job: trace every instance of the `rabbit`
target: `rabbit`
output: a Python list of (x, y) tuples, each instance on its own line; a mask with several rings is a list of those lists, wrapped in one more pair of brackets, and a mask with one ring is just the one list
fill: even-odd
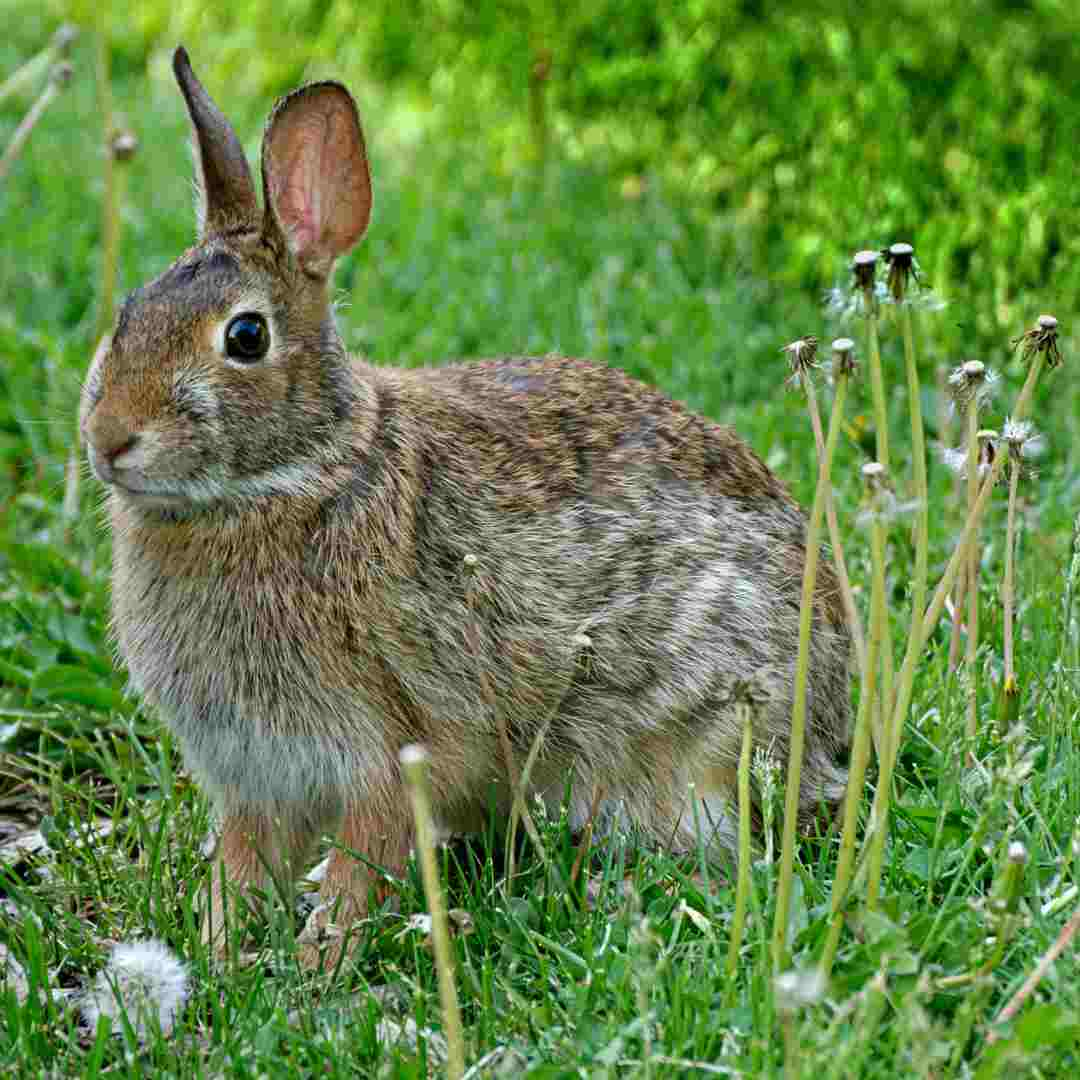
[[(413, 370), (371, 366), (345, 353), (328, 293), (334, 262), (356, 244), (368, 226), (373, 197), (359, 116), (350, 92), (336, 81), (304, 85), (275, 104), (261, 142), (262, 207), (238, 138), (195, 75), (182, 45), (172, 65), (190, 116), (198, 187), (199, 241), (159, 276), (128, 296), (85, 377), (79, 423), (91, 469), (105, 487), (112, 538), (112, 633), (135, 690), (174, 731), (187, 767), (214, 804), (220, 827), (205, 923), (208, 940), (220, 950), (226, 893), (298, 878), (321, 835), (336, 836), (316, 911), (300, 936), (302, 964), (314, 965), (407, 867), (414, 831), (397, 755), (406, 744), (423, 743), (430, 751), (433, 808), (441, 829), (466, 834), (512, 805), (511, 770), (540, 742), (526, 793), (558, 809), (569, 788), (572, 827), (597, 819), (676, 851), (694, 850), (703, 827), (712, 852), (732, 849), (735, 776), (741, 734), (731, 688), (750, 679), (758, 690), (754, 742), (782, 762), (788, 753), (806, 518), (784, 486), (737, 435), (609, 366), (556, 355), (503, 357)], [(844, 794), (850, 706), (850, 639), (834, 571), (823, 561), (816, 578), (810, 659), (808, 728), (799, 805), (808, 818)]]

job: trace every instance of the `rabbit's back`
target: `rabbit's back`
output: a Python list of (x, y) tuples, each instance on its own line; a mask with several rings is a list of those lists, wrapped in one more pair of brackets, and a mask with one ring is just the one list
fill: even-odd
[[(645, 807), (676, 803), (687, 782), (724, 787), (739, 747), (730, 694), (736, 681), (752, 682), (764, 699), (757, 742), (784, 756), (790, 719), (804, 548), (804, 516), (772, 473), (730, 430), (705, 420), (615, 369), (560, 357), (503, 359), (407, 373), (395, 372), (379, 387), (384, 472), (386, 482), (400, 484), (397, 559), (381, 654), (406, 695), (436, 726), (424, 739), (437, 743), (447, 717), (472, 718), (446, 740), (442, 751), (465, 773), (478, 764), (479, 780), (496, 780), (502, 765), (490, 750), (496, 708), (522, 756), (544, 726), (546, 748), (537, 786), (554, 785), (559, 796), (569, 772), (586, 802), (596, 782)], [(831, 566), (819, 571), (811, 669), (807, 803), (838, 797), (844, 774), (834, 765), (847, 741), (849, 639)], [(410, 418), (426, 434), (414, 443), (409, 438)], [(352, 510), (341, 505), (341, 526), (347, 536)], [(661, 812), (657, 831), (671, 825)]]

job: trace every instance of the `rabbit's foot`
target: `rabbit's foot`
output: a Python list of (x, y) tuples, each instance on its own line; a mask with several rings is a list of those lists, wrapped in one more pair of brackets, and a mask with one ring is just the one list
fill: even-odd
[(365, 907), (346, 897), (322, 902), (312, 911), (297, 939), (297, 961), (303, 969), (332, 972), (344, 961), (350, 959), (360, 939), (359, 928), (354, 924), (366, 914)]

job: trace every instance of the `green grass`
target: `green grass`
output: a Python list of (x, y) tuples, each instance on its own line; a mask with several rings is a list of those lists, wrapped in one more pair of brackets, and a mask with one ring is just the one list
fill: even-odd
[[(984, 531), (977, 765), (965, 762), (963, 687), (946, 675), (947, 623), (926, 646), (898, 767), (880, 910), (845, 933), (826, 998), (788, 1014), (775, 1008), (769, 947), (776, 864), (758, 861), (738, 979), (724, 978), (734, 883), (630, 844), (603, 843), (593, 855), (588, 896), (554, 887), (536, 853), (522, 849), (519, 878), (507, 887), (498, 838), (486, 835), (444, 851), (450, 906), (469, 912), (472, 931), (455, 936), (469, 1062), (503, 1049), (491, 1076), (704, 1076), (703, 1066), (748, 1076), (783, 1075), (786, 1024), (799, 1053), (788, 1076), (1074, 1076), (1080, 1064), (1080, 970), (1067, 949), (995, 1051), (987, 1050), (988, 1024), (1037, 963), (1079, 901), (1080, 861), (1072, 844), (1080, 813), (1076, 627), (1061, 607), (1080, 486), (1069, 456), (1080, 438), (1080, 410), (1071, 389), (1074, 317), (1053, 279), (1012, 278), (1004, 256), (992, 273), (933, 283), (962, 303), (920, 318), (917, 332), (930, 437), (942, 436), (935, 373), (975, 354), (1003, 372), (1003, 386), (987, 420), (998, 426), (1023, 374), (1007, 343), (1047, 307), (1062, 319), (1067, 367), (1044, 378), (1033, 415), (1049, 440), (1038, 482), (1027, 487), (1018, 564), (1018, 661), (1023, 729), (1006, 739), (992, 735), (1001, 671), (1000, 581), (1005, 503), (1000, 498)], [(390, 1047), (376, 1036), (380, 1020), (441, 1026), (429, 944), (409, 919), (426, 909), (417, 871), (403, 884), (400, 910), (366, 922), (358, 968), (338, 983), (302, 977), (290, 961), (291, 926), (279, 904), (251, 926), (261, 959), (225, 973), (211, 965), (195, 934), (191, 897), (206, 872), (200, 850), (208, 814), (156, 720), (128, 698), (108, 646), (108, 542), (88, 484), (75, 522), (62, 519), (61, 501), (80, 381), (91, 351), (98, 296), (100, 173), (90, 46), (76, 49), (77, 79), (48, 113), (0, 196), (0, 830), (40, 827), (50, 852), (0, 865), (0, 938), (27, 970), (32, 988), (24, 1003), (0, 989), (0, 1071), (12, 1075), (426, 1075), (426, 1048)], [(349, 345), (381, 362), (419, 363), (447, 357), (556, 349), (618, 364), (739, 430), (809, 506), (815, 473), (812, 441), (798, 396), (785, 390), (781, 344), (808, 332), (826, 340), (842, 327), (822, 314), (819, 268), (804, 273), (802, 221), (783, 219), (789, 262), (762, 222), (718, 210), (716, 202), (656, 166), (642, 192), (624, 186), (625, 169), (603, 154), (554, 156), (546, 176), (499, 167), (484, 153), (483, 118), (423, 114), (389, 87), (361, 86), (376, 181), (377, 212), (369, 238), (338, 270), (342, 322)], [(158, 50), (146, 70), (126, 51), (116, 57), (114, 95), (142, 143), (130, 171), (119, 284), (126, 291), (166, 266), (193, 238), (185, 117)], [(165, 939), (191, 966), (193, 997), (175, 1034), (130, 1051), (123, 1039), (82, 1031), (64, 991), (81, 986), (101, 968), (110, 942), (149, 935)], [(868, 385), (855, 386), (833, 474), (853, 581), (869, 596), (869, 544), (856, 524), (862, 464), (873, 451)], [(795, 964), (812, 965), (825, 941), (836, 834), (801, 845), (792, 919)], [(815, 185), (811, 218), (836, 205), (840, 252), (895, 238), (879, 201), (858, 210), (846, 181), (861, 165), (855, 148)], [(1026, 845), (1018, 924), (1000, 961), (982, 981), (956, 980), (986, 962), (998, 921), (988, 904), (1011, 841)], [(931, 461), (931, 581), (943, 570), (958, 526), (950, 477)], [(54, 25), (25, 6), (5, 4), (0, 75), (34, 50)], [(899, 659), (913, 550), (907, 520), (891, 528), (889, 601)], [(899, 328), (886, 317), (883, 333), (895, 458), (903, 463), (907, 428)], [(254, 152), (267, 101), (241, 100), (207, 63), (204, 74)], [(544, 844), (565, 879), (577, 853), (563, 821), (542, 822)], [(947, 212), (977, 223), (988, 194), (972, 178), (960, 183)], [(926, 266), (944, 265), (951, 232), (931, 219), (918, 240)], [(790, 83), (780, 80), (769, 99), (770, 115), (797, 106)], [(0, 106), (0, 144), (8, 139), (26, 101)], [(1007, 107), (983, 86), (982, 109), (1000, 123)], [(215, 54), (211, 40), (188, 39), (196, 65)], [(984, 317), (1009, 295), (1009, 328)], [(99, 820), (113, 824), (107, 837), (87, 837)], [(829, 283), (846, 280), (841, 258)]]

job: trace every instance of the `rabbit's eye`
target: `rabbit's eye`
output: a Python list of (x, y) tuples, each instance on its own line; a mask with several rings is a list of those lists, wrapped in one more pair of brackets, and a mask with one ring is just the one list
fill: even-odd
[(265, 319), (257, 313), (244, 313), (234, 317), (229, 323), (225, 332), (225, 349), (228, 357), (243, 363), (255, 362), (265, 356), (270, 344), (270, 334)]

